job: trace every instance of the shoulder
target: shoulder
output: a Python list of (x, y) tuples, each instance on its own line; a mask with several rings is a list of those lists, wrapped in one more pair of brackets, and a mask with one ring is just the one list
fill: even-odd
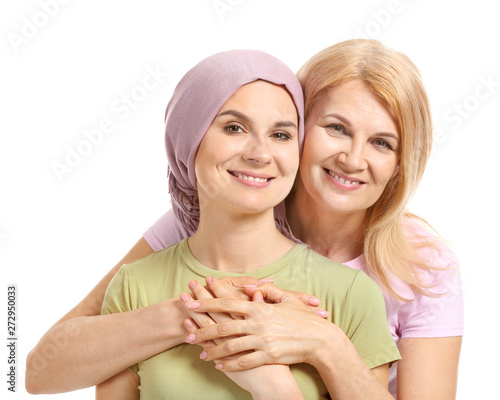
[(170, 209), (142, 235), (144, 238), (154, 251), (159, 251), (192, 235), (194, 233), (187, 230), (178, 219), (172, 209)]
[(131, 282), (138, 281), (151, 280), (158, 281), (164, 274), (168, 274), (173, 269), (172, 265), (177, 265), (177, 261), (183, 257), (187, 238), (178, 243), (173, 244), (162, 250), (153, 253), (143, 258), (122, 266), (121, 270), (127, 274), (128, 278)]
[(352, 297), (362, 297), (373, 300), (373, 296), (377, 297), (378, 302), (381, 298), (381, 292), (377, 284), (363, 271), (354, 269), (345, 265), (331, 260), (303, 246), (302, 250), (298, 256), (294, 261), (297, 265), (293, 268), (297, 271), (301, 270), (303, 274), (300, 278), (308, 283), (311, 290), (314, 290), (315, 295), (319, 296), (323, 293), (330, 298), (335, 298), (339, 301), (346, 302)]

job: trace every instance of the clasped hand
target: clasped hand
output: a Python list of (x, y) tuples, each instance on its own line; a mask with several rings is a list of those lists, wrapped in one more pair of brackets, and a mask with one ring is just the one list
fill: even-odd
[(183, 293), (181, 298), (191, 319), (185, 320), (185, 325), (190, 334), (186, 338), (186, 343), (197, 344), (205, 348), (200, 356), (204, 360), (217, 362), (215, 367), (226, 372), (246, 370), (267, 364), (276, 364), (313, 363), (315, 356), (329, 339), (329, 334), (334, 334), (335, 325), (326, 320), (328, 312), (316, 307), (320, 301), (312, 296), (302, 293), (285, 291), (270, 283), (245, 284), (239, 289), (232, 278), (224, 278), (220, 280), (210, 277), (206, 277), (207, 288), (195, 281), (190, 282), (191, 295)]

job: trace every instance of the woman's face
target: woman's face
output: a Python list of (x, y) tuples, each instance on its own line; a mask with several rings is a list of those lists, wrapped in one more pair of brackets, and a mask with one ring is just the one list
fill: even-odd
[(298, 127), (298, 119), (295, 106), (288, 92), (279, 86), (260, 80), (245, 85), (235, 92), (224, 104), (208, 129), (201, 143), (196, 156), (195, 165), (197, 180), (197, 188), (201, 207), (209, 201), (215, 201), (225, 208), (247, 212), (261, 212), (270, 209), (281, 202), (291, 190), (299, 164)]
[(386, 104), (359, 80), (353, 80), (329, 91), (314, 105), (306, 121), (305, 128), (306, 135), (300, 169), (300, 175), (306, 190), (319, 206), (336, 212), (349, 213), (363, 213), (378, 200), (387, 184), (395, 175), (398, 169), (400, 137), (397, 126)]

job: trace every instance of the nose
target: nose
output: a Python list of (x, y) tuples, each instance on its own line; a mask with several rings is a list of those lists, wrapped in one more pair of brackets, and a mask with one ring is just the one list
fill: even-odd
[(367, 163), (365, 151), (366, 151), (365, 143), (360, 140), (353, 140), (345, 144), (345, 147), (341, 151), (338, 157), (338, 162), (344, 167), (346, 171), (350, 172), (354, 172), (366, 169), (367, 167)]
[(252, 135), (246, 144), (246, 148), (243, 154), (243, 158), (247, 161), (259, 166), (269, 165), (273, 159), (271, 150), (268, 142), (266, 137), (262, 137), (259, 135)]

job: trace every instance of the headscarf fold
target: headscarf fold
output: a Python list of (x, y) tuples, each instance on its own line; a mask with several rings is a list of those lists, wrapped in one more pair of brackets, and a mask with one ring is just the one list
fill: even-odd
[[(291, 96), (297, 110), (299, 123), (298, 136), (301, 152), (304, 137), (303, 104), (303, 92), (295, 74), (281, 61), (265, 52), (254, 50), (232, 50), (215, 54), (203, 60), (186, 73), (176, 87), (166, 110), (165, 119), (165, 133), (166, 147), (169, 165), (168, 178), (173, 211), (177, 217), (189, 231), (196, 232), (199, 221), (199, 205), (196, 187), (195, 162), (196, 153), (203, 137), (220, 109), (229, 97), (245, 84), (260, 80), (284, 86)], [(275, 207), (275, 218), (278, 229), (286, 235), (291, 236), (288, 225), (285, 220), (284, 205)]]

